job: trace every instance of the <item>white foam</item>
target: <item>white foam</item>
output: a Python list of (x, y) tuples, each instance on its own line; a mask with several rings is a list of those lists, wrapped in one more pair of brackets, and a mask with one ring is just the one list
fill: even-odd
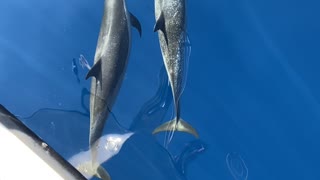
[(85, 176), (89, 179), (90, 178), (96, 173), (96, 168), (101, 164), (102, 164), (117, 154), (118, 154), (126, 140), (130, 138), (133, 134), (131, 131), (130, 133), (122, 134), (110, 134), (103, 136), (98, 140), (99, 144), (97, 148), (98, 155), (96, 163), (98, 164), (93, 167), (91, 162), (91, 158), (92, 159), (90, 150), (86, 151), (83, 151), (71, 157), (68, 161), (75, 167)]

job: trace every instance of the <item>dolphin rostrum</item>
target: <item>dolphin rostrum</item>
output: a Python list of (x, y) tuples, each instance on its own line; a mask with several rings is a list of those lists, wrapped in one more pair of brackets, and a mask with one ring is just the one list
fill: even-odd
[(157, 133), (163, 131), (169, 131), (172, 133), (170, 139), (171, 140), (174, 131), (179, 131), (186, 132), (198, 137), (197, 131), (188, 123), (181, 119), (180, 114), (180, 104), (179, 100), (183, 90), (184, 86), (184, 74), (185, 76), (187, 62), (186, 61), (186, 44), (188, 40), (186, 32), (186, 0), (155, 0), (155, 13), (156, 23), (154, 27), (154, 31), (158, 31), (159, 40), (162, 54), (172, 91), (174, 104), (174, 108), (176, 115), (174, 119), (161, 125), (154, 130), (153, 133)]
[(93, 77), (91, 84), (90, 107), (90, 123), (89, 144), (92, 155), (92, 161), (94, 166), (98, 166), (95, 163), (97, 155), (97, 141), (102, 135), (105, 123), (118, 94), (126, 71), (131, 45), (131, 32), (130, 27), (133, 26), (139, 31), (141, 37), (141, 26), (137, 18), (127, 11), (125, 0), (105, 0), (104, 7), (104, 12), (99, 35), (94, 60), (94, 64), (88, 73), (86, 79)]

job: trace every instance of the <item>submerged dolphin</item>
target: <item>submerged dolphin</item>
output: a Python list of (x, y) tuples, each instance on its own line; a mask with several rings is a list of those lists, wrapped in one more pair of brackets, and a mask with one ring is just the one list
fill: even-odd
[(105, 0), (104, 7), (104, 13), (102, 21), (97, 45), (94, 60), (94, 64), (88, 73), (86, 79), (93, 77), (91, 84), (90, 107), (90, 121), (89, 144), (92, 154), (92, 161), (94, 166), (96, 166), (95, 162), (97, 155), (97, 140), (101, 137), (104, 127), (106, 121), (120, 89), (126, 69), (131, 45), (131, 32), (130, 28), (132, 24), (139, 32), (141, 36), (141, 26), (137, 18), (127, 11), (125, 0)]
[(157, 133), (163, 131), (169, 131), (172, 133), (170, 139), (171, 139), (174, 131), (181, 131), (186, 132), (198, 137), (197, 131), (188, 123), (181, 119), (180, 114), (180, 104), (179, 100), (183, 90), (184, 82), (184, 76), (186, 69), (186, 45), (187, 38), (186, 31), (186, 4), (185, 0), (155, 0), (155, 13), (156, 23), (154, 27), (154, 31), (158, 31), (158, 34), (163, 58), (166, 69), (171, 87), (172, 92), (173, 96), (174, 106), (176, 117), (172, 120), (160, 126), (153, 131), (153, 133)]

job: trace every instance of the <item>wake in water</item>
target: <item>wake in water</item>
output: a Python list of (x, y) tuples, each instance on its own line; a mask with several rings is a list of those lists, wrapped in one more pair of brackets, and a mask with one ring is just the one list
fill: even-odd
[(130, 133), (118, 134), (110, 134), (102, 136), (99, 140), (99, 145), (97, 145), (98, 156), (97, 159), (97, 167), (92, 166), (91, 161), (92, 158), (90, 149), (87, 151), (83, 151), (71, 157), (71, 158), (67, 160), (82, 173), (85, 177), (89, 179), (96, 175), (100, 178), (103, 179), (110, 179), (109, 175), (108, 174), (101, 165), (119, 153), (123, 145), (133, 134), (134, 133), (128, 132)]
[(236, 180), (247, 180), (248, 176), (248, 169), (244, 161), (240, 155), (240, 154), (234, 152), (232, 153), (228, 153), (226, 157), (226, 163), (229, 170), (229, 171), (234, 178)]
[(181, 173), (185, 175), (186, 173), (186, 167), (187, 163), (186, 162), (191, 160), (198, 156), (199, 154), (204, 152), (206, 148), (206, 144), (202, 141), (197, 139), (198, 140), (194, 140), (186, 144), (182, 151), (181, 151), (179, 155), (175, 156), (174, 159), (176, 167)]
[(79, 62), (83, 69), (86, 68), (88, 70), (92, 69), (91, 68), (91, 67), (88, 62), (86, 58), (81, 54), (80, 53)]

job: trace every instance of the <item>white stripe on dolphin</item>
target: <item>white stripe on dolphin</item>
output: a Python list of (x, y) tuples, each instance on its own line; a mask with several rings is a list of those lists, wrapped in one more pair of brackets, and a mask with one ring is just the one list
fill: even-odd
[(133, 26), (138, 30), (141, 37), (141, 26), (137, 18), (127, 11), (125, 0), (105, 0), (104, 7), (104, 12), (94, 59), (94, 64), (88, 73), (86, 79), (93, 77), (91, 84), (90, 107), (90, 125), (89, 144), (92, 156), (92, 167), (99, 167), (96, 163), (98, 139), (102, 136), (103, 129), (106, 121), (120, 89), (126, 71), (131, 45), (131, 32), (130, 27)]
[(173, 131), (180, 131), (189, 133), (193, 135), (198, 138), (198, 134), (196, 130), (188, 123), (181, 119), (180, 114), (180, 102), (179, 100), (183, 90), (184, 86), (183, 84), (184, 74), (186, 70), (186, 59), (185, 54), (187, 50), (185, 44), (187, 40), (186, 29), (186, 4), (185, 0), (155, 0), (155, 13), (156, 23), (153, 31), (158, 31), (159, 40), (162, 54), (172, 91), (176, 116), (174, 119), (161, 125), (152, 132), (155, 134), (164, 131), (170, 131), (171, 133), (169, 140), (170, 141), (173, 135)]

